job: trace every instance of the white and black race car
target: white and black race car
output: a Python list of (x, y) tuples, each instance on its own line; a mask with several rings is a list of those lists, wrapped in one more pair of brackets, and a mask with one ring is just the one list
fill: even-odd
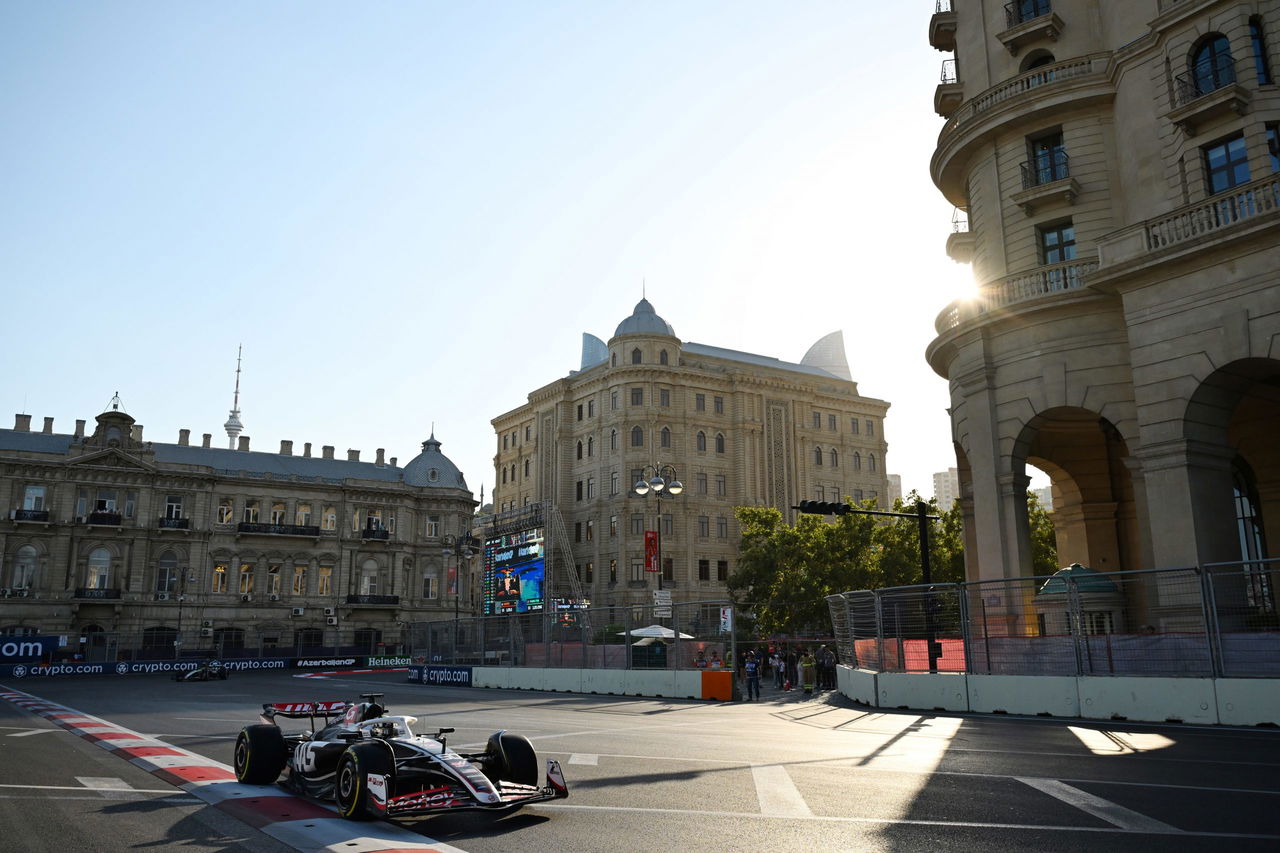
[[(568, 797), (568, 790), (558, 761), (548, 758), (545, 777), (540, 781), (537, 757), (528, 738), (501, 730), (491, 735), (483, 752), (459, 754), (446, 746), (446, 737), (454, 728), (442, 728), (429, 737), (412, 733), (416, 717), (388, 715), (380, 694), (362, 694), (360, 702), (311, 702), (263, 704), (262, 724), (243, 727), (234, 746), (234, 769), (240, 783), (262, 785), (278, 782), (296, 792), (322, 800), (332, 800), (343, 817), (354, 820), (415, 816), (460, 811), (510, 812), (527, 804)], [(285, 735), (275, 721), (280, 717), (311, 720), (311, 731)]]

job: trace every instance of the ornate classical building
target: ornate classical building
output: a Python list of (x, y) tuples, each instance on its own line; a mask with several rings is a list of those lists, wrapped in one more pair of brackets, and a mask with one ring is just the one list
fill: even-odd
[(1017, 0), (1005, 4), (943, 0), (929, 25), (931, 44), (955, 55), (946, 61), (934, 104), (945, 119), (931, 163), (932, 178), (945, 197), (964, 213), (946, 245), (951, 258), (972, 265), (980, 295), (948, 306), (938, 317), (928, 363), (950, 383), (952, 425), (966, 525), (966, 557), (971, 580), (1029, 575), (1031, 560), (1026, 517), (1027, 464), (1049, 474), (1060, 559), (1102, 571), (1174, 567), (1263, 557), (1280, 537), (1280, 258), (1280, 91), (1275, 78), (1280, 40), (1280, 4), (1255, 0)]
[(309, 443), (296, 455), (291, 441), (282, 441), (278, 453), (251, 452), (235, 413), (236, 450), (189, 443), (188, 429), (172, 444), (143, 441), (143, 427), (119, 407), (118, 397), (87, 434), (82, 420), (72, 434), (54, 433), (52, 417), (33, 433), (30, 415), (18, 415), (13, 430), (0, 430), (0, 499), (7, 503), (0, 527), (0, 633), (87, 637), (89, 655), (109, 658), (127, 649), (144, 656), (172, 657), (175, 647), (233, 654), (235, 649), (304, 649), (303, 654), (354, 648), (366, 653), (393, 649), (403, 640), (402, 623), (454, 612), (456, 562), (442, 554), (451, 537), (469, 529), (475, 503), (463, 477), (433, 437), (424, 442), (422, 453), (402, 468), (378, 449), (375, 461), (361, 461), (357, 450), (338, 460), (329, 446), (313, 457)]
[[(883, 499), (886, 492), (884, 420), (889, 403), (860, 395), (850, 373), (839, 331), (820, 339), (799, 363), (680, 340), (647, 300), (641, 300), (607, 343), (585, 334), (580, 370), (530, 393), (527, 403), (492, 420), (497, 437), (494, 506), (500, 513), (544, 500), (555, 504), (563, 518), (581, 588), (596, 606), (650, 602), (659, 582), (677, 601), (723, 599), (726, 579), (735, 566), (739, 536), (734, 507), (772, 505), (790, 516), (797, 500)], [(636, 496), (633, 484), (653, 477), (656, 469), (684, 485), (681, 495)], [(660, 533), (661, 571), (645, 573), (645, 530)]]

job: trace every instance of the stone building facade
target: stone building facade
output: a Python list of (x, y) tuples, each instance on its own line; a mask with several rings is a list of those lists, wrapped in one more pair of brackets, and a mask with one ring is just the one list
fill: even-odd
[[(581, 369), (530, 393), (527, 403), (492, 420), (496, 435), (494, 508), (500, 513), (541, 501), (554, 502), (564, 520), (582, 590), (595, 605), (609, 606), (651, 602), (658, 574), (676, 602), (725, 598), (725, 579), (736, 567), (739, 534), (735, 506), (774, 506), (790, 518), (798, 500), (884, 499), (888, 489), (883, 424), (889, 403), (860, 395), (850, 376), (840, 332), (819, 340), (800, 363), (683, 341), (644, 299), (606, 342), (585, 334)], [(680, 496), (635, 496), (632, 486), (640, 479), (653, 477), (655, 465), (684, 484)], [(644, 531), (661, 532), (661, 572), (644, 572)]]
[(88, 639), (86, 654), (109, 658), (118, 650), (169, 658), (176, 648), (234, 654), (236, 649), (393, 651), (404, 639), (403, 624), (454, 611), (456, 563), (442, 553), (450, 538), (468, 530), (475, 502), (458, 468), (442, 454), (434, 436), (424, 443), (422, 453), (402, 468), (378, 449), (376, 461), (362, 461), (354, 449), (340, 460), (327, 445), (314, 457), (309, 443), (296, 455), (290, 441), (282, 441), (279, 453), (250, 452), (248, 437), (240, 436), (237, 449), (192, 445), (185, 429), (173, 445), (142, 440), (142, 427), (117, 405), (98, 415), (92, 433), (79, 420), (74, 434), (55, 433), (48, 417), (41, 432), (32, 431), (30, 415), (18, 415), (13, 430), (0, 430), (0, 498), (6, 505), (0, 527), (0, 633), (64, 635)]
[(1273, 438), (1280, 416), (1280, 97), (1275, 75), (1280, 59), (1280, 4), (1255, 0), (1031, 0), (983, 4), (957, 1), (940, 4), (929, 25), (931, 44), (950, 52), (934, 104), (945, 119), (931, 163), (932, 177), (943, 195), (966, 214), (946, 244), (951, 258), (972, 265), (980, 295), (951, 304), (938, 317), (927, 361), (950, 384), (952, 424), (966, 524), (966, 568), (972, 580), (1026, 576), (1031, 566), (1025, 499), (1028, 463), (1049, 474), (1060, 561), (1104, 571), (1173, 567), (1265, 557), (1267, 541), (1280, 542), (1280, 453)]

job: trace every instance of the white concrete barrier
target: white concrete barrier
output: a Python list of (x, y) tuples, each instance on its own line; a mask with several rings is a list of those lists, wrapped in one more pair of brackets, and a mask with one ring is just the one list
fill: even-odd
[(673, 672), (674, 680), (673, 697), (678, 698), (702, 699), (702, 670), (678, 670)]
[(882, 673), (875, 676), (878, 695), (877, 706), (887, 708), (904, 708), (928, 710), (969, 711), (968, 699), (967, 676), (961, 673)]
[(472, 686), (476, 687), (505, 689), (510, 687), (510, 667), (473, 667), (472, 672)]
[(974, 712), (1031, 715), (1045, 714), (1064, 717), (1080, 717), (1080, 701), (1077, 680), (1074, 676), (1036, 676), (1032, 677), (970, 674), (968, 678), (969, 709)]
[(1219, 679), (1216, 683), (1216, 693), (1219, 722), (1226, 725), (1280, 725), (1280, 679)]
[(583, 671), (581, 679), (581, 692), (586, 693), (592, 693), (604, 695), (621, 695), (624, 691), (624, 671), (607, 669), (588, 669)]
[(1190, 723), (1217, 724), (1219, 720), (1213, 679), (1184, 677), (1178, 678), (1150, 677), (1079, 677), (1080, 716), (1089, 719), (1109, 719), (1119, 717), (1124, 719), (1156, 722), (1175, 721)]
[(627, 695), (663, 697), (675, 697), (675, 685), (674, 672), (670, 670), (625, 670), (623, 693)]
[(837, 665), (837, 689), (848, 698), (860, 703), (873, 706), (877, 706), (877, 673), (871, 670), (857, 669), (844, 665)]
[(510, 672), (510, 678), (509, 687), (513, 689), (540, 690), (544, 689), (546, 669), (539, 667), (530, 668), (518, 667), (511, 667)]
[(579, 669), (548, 668), (544, 670), (544, 677), (542, 689), (551, 691), (581, 693), (582, 685), (582, 676), (583, 670)]

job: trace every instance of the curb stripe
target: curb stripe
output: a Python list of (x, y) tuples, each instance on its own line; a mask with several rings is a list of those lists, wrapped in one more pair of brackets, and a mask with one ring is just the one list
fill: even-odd
[(41, 717), (95, 745), (106, 750), (284, 844), (307, 853), (461, 853), (465, 851), (389, 823), (356, 824), (338, 817), (334, 809), (275, 787), (243, 785), (237, 782), (232, 767), (159, 741), (96, 717), (17, 691), (0, 691), (0, 699)]

